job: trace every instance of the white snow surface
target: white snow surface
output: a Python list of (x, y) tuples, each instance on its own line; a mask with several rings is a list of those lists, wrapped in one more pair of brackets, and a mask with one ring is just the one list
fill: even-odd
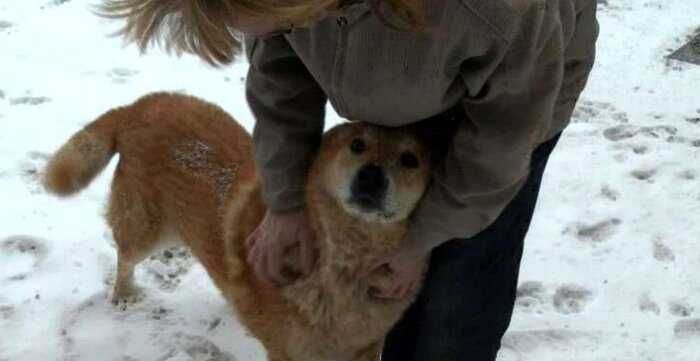
[[(599, 7), (600, 34), (597, 63), (569, 128), (551, 158), (542, 188), (534, 222), (527, 238), (516, 308), (511, 326), (504, 339), (498, 361), (614, 361), (699, 361), (700, 353), (700, 187), (700, 67), (664, 58), (683, 44), (700, 25), (700, 0), (609, 0)], [(228, 360), (249, 361), (264, 360), (264, 352), (239, 324), (201, 266), (186, 253), (160, 254), (137, 267), (136, 282), (144, 288), (145, 300), (124, 310), (115, 308), (106, 300), (114, 276), (116, 256), (109, 229), (102, 217), (114, 163), (87, 190), (74, 198), (61, 200), (44, 193), (37, 181), (48, 156), (80, 127), (111, 107), (129, 103), (146, 93), (159, 90), (183, 91), (220, 104), (249, 130), (254, 122), (244, 99), (244, 81), (247, 65), (243, 62), (217, 70), (188, 55), (178, 59), (155, 50), (142, 57), (134, 46), (124, 46), (120, 39), (109, 36), (120, 24), (95, 17), (86, 1), (0, 0), (0, 361), (41, 360)], [(328, 126), (341, 121), (331, 110)]]

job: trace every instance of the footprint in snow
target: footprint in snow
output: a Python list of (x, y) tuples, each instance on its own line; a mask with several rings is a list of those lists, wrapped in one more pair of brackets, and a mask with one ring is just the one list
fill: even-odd
[(168, 350), (161, 356), (157, 359), (164, 361), (174, 361), (184, 359), (215, 361), (237, 361), (237, 357), (223, 350), (210, 340), (204, 337), (195, 335), (189, 335), (181, 333), (177, 333), (168, 338), (171, 345), (167, 346)]
[(610, 119), (620, 123), (628, 123), (629, 121), (627, 113), (619, 110), (611, 103), (605, 102), (599, 102), (587, 100), (582, 100), (577, 105), (572, 115), (572, 123), (588, 123), (593, 122), (597, 119), (604, 121)]
[(186, 274), (191, 268), (195, 261), (190, 251), (184, 247), (171, 247), (152, 255), (142, 263), (146, 269), (148, 274), (153, 278), (161, 291), (172, 292), (180, 285), (182, 276)]
[(653, 301), (649, 295), (649, 294), (644, 293), (640, 298), (638, 303), (639, 307), (639, 310), (644, 313), (646, 313), (650, 312), (655, 314), (658, 315), (660, 314), (660, 308), (658, 304), (654, 300)]
[(6, 272), (2, 272), (3, 278), (9, 281), (20, 281), (24, 280), (33, 272), (40, 267), (42, 262), (46, 259), (49, 251), (46, 241), (31, 236), (21, 235), (15, 235), (0, 241), (0, 262), (3, 266), (2, 269)]
[(107, 73), (108, 76), (111, 77), (113, 82), (118, 84), (122, 84), (127, 82), (128, 78), (138, 74), (138, 71), (125, 68), (114, 68)]
[(641, 181), (645, 181), (649, 183), (653, 183), (654, 182), (653, 177), (657, 174), (657, 170), (655, 169), (640, 169), (636, 170), (633, 170), (630, 174), (632, 177), (636, 179)]
[(542, 282), (536, 281), (524, 281), (518, 287), (516, 293), (516, 305), (526, 311), (541, 313), (543, 312), (542, 307), (546, 300), (545, 288)]
[(694, 180), (697, 178), (697, 173), (693, 170), (686, 170), (679, 173), (678, 172), (678, 177), (684, 180), (689, 180), (687, 181)]
[(620, 196), (620, 192), (612, 188), (608, 185), (603, 185), (601, 189), (601, 193), (603, 197), (612, 201), (617, 201), (617, 200)]
[(556, 291), (553, 297), (553, 303), (554, 307), (559, 313), (566, 314), (578, 313), (582, 312), (586, 305), (590, 302), (593, 297), (593, 292), (581, 286), (573, 284), (567, 284), (559, 287)]
[(66, 3), (70, 1), (71, 0), (52, 0), (39, 7), (43, 10), (47, 8), (52, 8), (57, 7)]
[(648, 146), (644, 145), (632, 145), (631, 150), (632, 148), (633, 153), (640, 155), (648, 153), (649, 149)]
[(650, 150), (649, 146), (645, 144), (626, 142), (617, 142), (612, 146), (612, 150), (619, 151), (614, 154), (613, 158), (617, 161), (621, 163), (625, 163), (629, 160), (629, 156), (630, 152), (636, 156), (642, 156), (648, 154)]
[(594, 243), (600, 243), (606, 241), (614, 234), (615, 230), (622, 222), (619, 218), (612, 218), (593, 224), (576, 223), (571, 225), (565, 229), (564, 233), (573, 232), (578, 239), (583, 242)]
[(626, 124), (621, 124), (619, 125), (607, 128), (603, 132), (603, 136), (607, 139), (614, 142), (634, 137), (638, 135), (650, 138), (656, 138), (669, 137), (677, 135), (678, 129), (674, 127), (665, 125), (643, 127)]
[(700, 109), (697, 109), (695, 115), (691, 116), (685, 118), (686, 121), (692, 124), (700, 125)]
[[(60, 318), (60, 334), (64, 352), (68, 356), (81, 354), (81, 348), (106, 348), (120, 343), (134, 335), (134, 340), (145, 339), (144, 333), (151, 333), (156, 328), (159, 335), (163, 329), (170, 328), (182, 321), (171, 317), (174, 313), (170, 309), (163, 307), (161, 301), (154, 297), (145, 297), (141, 303), (130, 304), (128, 308), (117, 308), (111, 303), (110, 292), (105, 290), (91, 296), (73, 307), (66, 309)], [(94, 338), (94, 328), (102, 329), (99, 340)], [(136, 325), (138, 329), (132, 329)]]
[(666, 263), (675, 262), (675, 255), (673, 251), (668, 246), (664, 244), (661, 238), (657, 237), (652, 240), (653, 257), (658, 261)]
[(669, 143), (681, 144), (686, 145), (692, 147), (700, 147), (700, 139), (692, 139), (687, 137), (681, 136), (677, 136), (673, 135), (675, 136), (670, 136), (665, 140)]
[(674, 326), (674, 335), (678, 338), (682, 339), (691, 337), (700, 338), (700, 319), (697, 318), (693, 319), (686, 319), (677, 321)]
[[(146, 352), (151, 356), (146, 359), (166, 361), (189, 360), (228, 361), (237, 361), (236, 357), (211, 340), (206, 337), (171, 330), (180, 330), (188, 326), (183, 317), (162, 306), (156, 298), (150, 297), (143, 302), (135, 305), (124, 311), (114, 309), (107, 299), (108, 292), (104, 291), (92, 296), (63, 314), (59, 329), (64, 359), (80, 359), (85, 353), (92, 353), (97, 349), (114, 356), (114, 360), (143, 360), (138, 355)], [(204, 325), (211, 330), (218, 326), (219, 321)], [(99, 335), (95, 335), (95, 330), (99, 330)], [(195, 325), (194, 329), (201, 329)]]
[(502, 346), (496, 361), (511, 361), (534, 360), (538, 359), (537, 355), (541, 355), (546, 349), (547, 355), (559, 355), (564, 359), (569, 356), (572, 349), (591, 348), (598, 348), (600, 345), (600, 336), (592, 333), (562, 329), (543, 329), (539, 330), (515, 331), (508, 331), (504, 336), (502, 340)]
[(51, 98), (45, 97), (23, 96), (25, 97), (21, 97), (15, 98), (10, 99), (10, 104), (13, 105), (39, 105), (51, 101)]
[(5, 321), (10, 319), (16, 314), (16, 310), (15, 306), (9, 303), (10, 302), (5, 299), (6, 298), (0, 297), (0, 321)]
[(32, 194), (42, 193), (43, 187), (41, 183), (41, 179), (43, 174), (42, 172), (51, 155), (42, 152), (32, 151), (27, 154), (25, 160), (21, 161), (19, 165), (19, 172), (24, 181), (29, 187)]
[(679, 317), (687, 317), (692, 316), (695, 310), (693, 306), (684, 301), (670, 301), (668, 307), (669, 313), (674, 316)]
[[(642, 127), (626, 124), (619, 125), (607, 128), (603, 132), (603, 136), (610, 141), (617, 142), (635, 137), (639, 135), (646, 138), (655, 139), (662, 139), (671, 144), (680, 144), (692, 147), (700, 147), (700, 139), (692, 139), (684, 136), (678, 135), (678, 130), (676, 127), (665, 125)], [(636, 154), (644, 154), (648, 152), (648, 147), (641, 145), (632, 145), (631, 148)]]

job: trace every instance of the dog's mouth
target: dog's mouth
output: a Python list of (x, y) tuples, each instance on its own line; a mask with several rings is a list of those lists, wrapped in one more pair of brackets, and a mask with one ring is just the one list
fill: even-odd
[(383, 203), (383, 198), (367, 195), (361, 194), (359, 195), (354, 195), (350, 200), (351, 203), (357, 206), (361, 209), (366, 212), (380, 211), (384, 208)]
[(346, 201), (346, 205), (353, 210), (356, 215), (366, 218), (370, 218), (374, 220), (378, 220), (384, 222), (388, 222), (393, 221), (396, 215), (396, 211), (387, 210), (384, 205), (373, 200), (367, 200), (359, 199), (355, 197), (352, 197)]

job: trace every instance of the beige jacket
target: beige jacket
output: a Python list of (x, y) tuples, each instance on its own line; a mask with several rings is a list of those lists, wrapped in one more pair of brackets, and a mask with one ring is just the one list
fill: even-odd
[(273, 210), (287, 210), (302, 206), (306, 171), (316, 151), (324, 125), (324, 110), (327, 99), (341, 117), (389, 126), (401, 126), (438, 114), (458, 103), (463, 105), (467, 117), (460, 123), (444, 159), (434, 172), (433, 181), (415, 213), (410, 237), (427, 249), (453, 238), (471, 237), (488, 226), (515, 196), (528, 175), (530, 154), (535, 147), (564, 129), (592, 68), (598, 31), (595, 0), (428, 0), (428, 30), (419, 34), (394, 30), (382, 24), (364, 0), (344, 7), (338, 16), (323, 19), (312, 27), (282, 34), (246, 38), (246, 48), (251, 66), (247, 78), (247, 98), (256, 120), (254, 131), (255, 154), (263, 180), (264, 201)]

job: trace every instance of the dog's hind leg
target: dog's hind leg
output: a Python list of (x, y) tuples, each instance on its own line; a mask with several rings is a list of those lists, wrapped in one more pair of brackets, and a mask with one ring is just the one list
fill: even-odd
[(135, 303), (138, 299), (139, 292), (137, 287), (133, 284), (133, 269), (138, 262), (135, 262), (132, 258), (125, 256), (125, 252), (118, 251), (117, 272), (111, 300), (113, 304), (117, 305), (122, 304)]
[(133, 270), (138, 263), (149, 256), (158, 243), (162, 227), (162, 219), (159, 215), (156, 205), (151, 202), (145, 194), (139, 192), (136, 187), (129, 187), (128, 181), (124, 181), (115, 176), (112, 186), (108, 208), (107, 218), (112, 230), (114, 239), (118, 249), (117, 272), (112, 295), (112, 301), (115, 305), (137, 301), (139, 294), (138, 288), (133, 284)]

